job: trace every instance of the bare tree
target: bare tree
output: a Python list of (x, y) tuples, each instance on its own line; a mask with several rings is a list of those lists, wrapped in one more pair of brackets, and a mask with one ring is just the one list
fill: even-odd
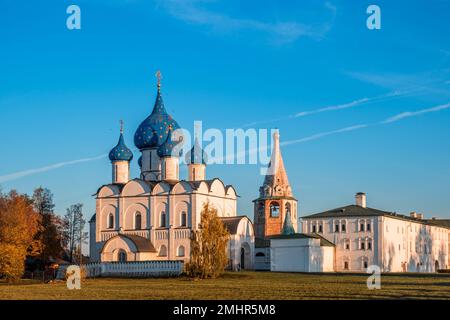
[(83, 217), (82, 209), (83, 205), (79, 203), (78, 204), (72, 205), (68, 208), (63, 220), (63, 241), (66, 248), (69, 256), (70, 262), (74, 262), (74, 257), (77, 252), (79, 257), (78, 259), (81, 263), (81, 254), (82, 244), (87, 242), (88, 234), (84, 230), (85, 225), (86, 221)]

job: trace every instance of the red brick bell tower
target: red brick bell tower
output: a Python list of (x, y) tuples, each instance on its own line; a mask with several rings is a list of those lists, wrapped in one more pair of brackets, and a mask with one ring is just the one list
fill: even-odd
[(282, 233), (284, 223), (287, 215), (291, 220), (293, 228), (297, 233), (297, 201), (293, 196), (284, 165), (280, 149), (279, 134), (278, 129), (273, 136), (273, 146), (272, 155), (264, 182), (259, 191), (260, 194), (258, 199), (254, 200), (254, 220), (255, 238), (264, 239), (273, 235), (278, 235)]

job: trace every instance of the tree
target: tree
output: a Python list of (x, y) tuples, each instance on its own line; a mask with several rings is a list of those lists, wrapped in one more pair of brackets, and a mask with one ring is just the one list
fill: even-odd
[(187, 267), (187, 273), (189, 276), (203, 278), (215, 278), (223, 274), (228, 261), (227, 252), (227, 246), (229, 238), (229, 233), (220, 219), (217, 214), (217, 210), (210, 204), (206, 202), (201, 214), (201, 223), (198, 230), (192, 231), (191, 240), (191, 257), (190, 262)]
[(34, 210), (32, 201), (28, 196), (19, 194), (15, 191), (12, 191), (7, 195), (0, 194), (0, 277), (5, 278), (9, 281), (17, 280), (21, 277), (24, 271), (25, 264), (25, 260), (27, 253), (34, 244), (35, 240), (34, 237), (38, 230), (39, 226), (39, 214)]
[(44, 266), (49, 258), (58, 258), (62, 256), (63, 249), (62, 246), (62, 230), (61, 219), (55, 215), (54, 210), (53, 195), (49, 189), (40, 187), (35, 189), (33, 195), (33, 203), (35, 210), (41, 215), (39, 232), (36, 234), (36, 238), (39, 242), (40, 247), (39, 253)]
[(70, 262), (74, 262), (74, 255), (78, 252), (78, 256), (81, 257), (81, 250), (82, 244), (86, 242), (88, 236), (87, 232), (83, 232), (85, 225), (86, 221), (83, 217), (82, 209), (83, 205), (79, 203), (79, 204), (72, 205), (68, 208), (63, 220), (63, 242), (68, 252)]

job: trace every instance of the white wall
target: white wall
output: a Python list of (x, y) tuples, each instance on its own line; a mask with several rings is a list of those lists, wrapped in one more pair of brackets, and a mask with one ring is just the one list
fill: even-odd
[[(379, 218), (375, 216), (373, 217), (357, 217), (325, 218), (318, 219), (308, 218), (303, 218), (302, 228), (304, 233), (313, 233), (315, 228), (315, 232), (334, 244), (336, 249), (335, 258), (335, 270), (339, 272), (365, 272), (364, 261), (369, 265), (379, 263), (378, 250), (379, 245), (378, 241), (379, 237)], [(339, 225), (338, 231), (336, 233), (336, 224)], [(347, 263), (349, 269), (344, 269)], [(364, 226), (361, 232), (361, 224)], [(322, 226), (322, 232), (320, 232), (320, 226)], [(347, 249), (347, 243), (349, 246)]]
[[(198, 190), (193, 190), (187, 182), (180, 182), (172, 188), (165, 182), (160, 182), (151, 190), (148, 184), (140, 180), (133, 180), (127, 183), (121, 192), (115, 185), (106, 186), (100, 189), (96, 203), (96, 219), (95, 230), (91, 232), (92, 236), (90, 246), (93, 256), (100, 256), (99, 252), (106, 241), (122, 232), (126, 234), (133, 234), (149, 239), (159, 253), (160, 248), (166, 247), (167, 255), (156, 254), (155, 260), (181, 260), (188, 261), (190, 254), (190, 235), (191, 229), (196, 230), (200, 221), (201, 213), (204, 203), (209, 202), (217, 209), (219, 216), (237, 216), (237, 198), (234, 190), (225, 187), (221, 181), (217, 179), (209, 186), (203, 181)], [(251, 248), (250, 268), (253, 268), (254, 237), (252, 232), (251, 236), (240, 236), (235, 240), (241, 243), (247, 242)], [(135, 220), (136, 212), (141, 212), (142, 222), (140, 231), (135, 229)], [(180, 227), (181, 213), (186, 211), (188, 224), (186, 228)], [(114, 228), (108, 228), (108, 216), (112, 213), (114, 217)], [(166, 213), (166, 226), (161, 228), (161, 211)], [(178, 256), (180, 246), (184, 246), (185, 256)], [(108, 261), (115, 258), (111, 256)]]
[(270, 258), (271, 256), (271, 271), (288, 272), (331, 272), (334, 268), (334, 247), (320, 247), (320, 239), (305, 238), (291, 239), (271, 239)]
[(437, 261), (440, 269), (448, 268), (448, 240), (449, 230), (445, 228), (427, 225), (411, 221), (395, 219), (388, 217), (383, 217), (383, 239), (382, 262), (382, 271), (387, 272), (400, 272), (404, 271), (415, 272), (436, 272), (435, 265)]

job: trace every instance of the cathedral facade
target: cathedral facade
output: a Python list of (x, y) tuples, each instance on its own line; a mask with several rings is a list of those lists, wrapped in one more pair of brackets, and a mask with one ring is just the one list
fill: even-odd
[(90, 220), (90, 252), (92, 261), (106, 262), (121, 261), (176, 260), (189, 261), (191, 232), (199, 228), (201, 213), (204, 205), (209, 202), (215, 209), (230, 233), (228, 256), (230, 269), (253, 269), (254, 245), (254, 235), (252, 223), (246, 216), (237, 216), (237, 193), (233, 186), (227, 185), (219, 178), (207, 179), (206, 172), (207, 162), (206, 155), (197, 141), (185, 156), (188, 174), (185, 180), (180, 179), (180, 145), (183, 139), (174, 135), (180, 126), (167, 112), (164, 105), (158, 80), (157, 96), (152, 112), (137, 129), (134, 138), (134, 143), (141, 155), (138, 161), (141, 177), (130, 179), (130, 164), (134, 156), (131, 150), (126, 145), (122, 128), (118, 143), (109, 154), (112, 167), (112, 182), (100, 187), (96, 194), (96, 212)]

